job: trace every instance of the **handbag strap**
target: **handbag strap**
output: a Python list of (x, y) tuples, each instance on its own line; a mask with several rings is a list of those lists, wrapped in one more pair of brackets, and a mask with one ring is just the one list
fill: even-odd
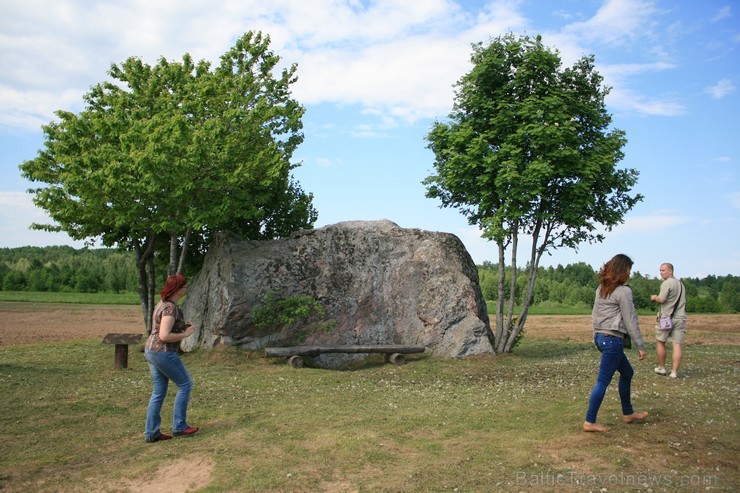
[(680, 300), (682, 293), (683, 286), (681, 282), (679, 280), (679, 286), (680, 286), (679, 290), (679, 294), (675, 303), (672, 311), (670, 315), (671, 320), (672, 319), (675, 312), (678, 304), (680, 301)]

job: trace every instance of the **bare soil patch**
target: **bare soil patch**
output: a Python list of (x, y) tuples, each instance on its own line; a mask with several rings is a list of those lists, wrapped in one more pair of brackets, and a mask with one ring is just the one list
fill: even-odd
[(110, 491), (113, 487), (117, 491), (123, 491), (143, 493), (157, 493), (161, 492), (172, 493), (184, 493), (205, 488), (210, 483), (213, 470), (215, 466), (213, 459), (206, 457), (188, 457), (163, 463), (163, 464), (152, 477), (123, 480), (116, 484), (106, 484), (103, 491)]
[(42, 342), (61, 342), (69, 340), (101, 338), (108, 333), (144, 333), (145, 329), (141, 307), (133, 305), (85, 305), (54, 303), (0, 302), (0, 345), (37, 343)]
[[(576, 341), (574, 342), (590, 342), (592, 338), (591, 315), (533, 315), (528, 317), (524, 330), (525, 338)], [(685, 345), (700, 344), (721, 344), (740, 345), (740, 314), (688, 314)], [(639, 316), (639, 320), (642, 334), (646, 342), (653, 342), (654, 338), (656, 321), (655, 316)]]
[[(127, 305), (84, 305), (45, 303), (0, 302), (0, 345), (46, 342), (58, 342), (77, 339), (101, 338), (109, 332), (132, 333), (145, 333), (143, 317), (139, 306)], [(530, 315), (525, 326), (525, 338), (567, 340), (578, 342), (590, 342), (592, 336), (590, 315)], [(696, 314), (688, 317), (686, 344), (723, 344), (740, 345), (740, 314)], [(641, 316), (639, 319), (643, 335), (648, 343), (653, 340), (655, 316)]]

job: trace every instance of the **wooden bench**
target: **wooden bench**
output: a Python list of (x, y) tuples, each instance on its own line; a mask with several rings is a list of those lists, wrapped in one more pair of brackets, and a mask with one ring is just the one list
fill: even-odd
[(115, 344), (114, 367), (116, 369), (125, 369), (128, 365), (128, 345), (136, 344), (142, 339), (142, 334), (131, 334), (109, 333), (104, 336), (102, 343), (105, 344)]
[(357, 354), (384, 353), (386, 361), (398, 366), (405, 364), (404, 354), (423, 353), (426, 348), (422, 346), (388, 345), (345, 345), (343, 346), (304, 346), (282, 347), (271, 347), (265, 348), (265, 357), (287, 357), (289, 365), (294, 368), (299, 368), (303, 367), (303, 361), (302, 356), (317, 356), (321, 354), (340, 353)]

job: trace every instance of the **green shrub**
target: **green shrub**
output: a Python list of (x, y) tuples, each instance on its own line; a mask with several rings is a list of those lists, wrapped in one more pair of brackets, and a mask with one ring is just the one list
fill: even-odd
[(296, 295), (281, 297), (271, 290), (264, 298), (261, 305), (256, 307), (252, 311), (252, 322), (259, 328), (277, 328), (301, 324), (302, 328), (294, 327), (296, 334), (296, 338), (299, 342), (303, 342), (309, 334), (320, 331), (329, 332), (337, 325), (335, 321), (323, 321), (326, 315), (324, 308), (315, 298), (305, 295)]

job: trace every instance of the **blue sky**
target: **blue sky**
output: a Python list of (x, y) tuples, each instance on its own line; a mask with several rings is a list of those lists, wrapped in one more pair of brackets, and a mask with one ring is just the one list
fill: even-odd
[[(44, 213), (34, 207), (17, 165), (35, 156), (44, 143), (40, 126), (54, 119), (54, 110), (81, 111), (82, 94), (105, 79), (108, 66), (134, 55), (153, 65), (160, 56), (178, 61), (184, 53), (216, 62), (246, 30), (260, 30), (272, 36), (271, 48), (287, 63), (298, 63), (298, 79), (292, 95), (308, 109), (304, 118), (305, 140), (293, 157), (302, 165), (294, 172), (304, 189), (313, 193), (319, 216), (317, 227), (344, 221), (388, 219), (404, 227), (449, 232), (461, 237), (476, 263), (497, 259), (496, 245), (481, 239), (479, 231), (454, 209), (440, 209), (438, 201), (427, 199), (421, 181), (433, 172), (433, 157), (424, 139), (435, 119), (444, 119), (453, 107), (453, 85), (469, 68), (470, 45), (509, 32), (542, 36), (545, 44), (559, 50), (566, 67), (583, 55), (594, 54), (597, 68), (613, 89), (606, 102), (616, 128), (626, 131), (628, 142), (621, 166), (640, 170), (636, 191), (646, 196), (600, 244), (583, 244), (578, 251), (559, 249), (542, 258), (544, 266), (585, 262), (597, 269), (616, 252), (631, 255), (637, 272), (657, 277), (660, 262), (674, 262), (677, 277), (740, 274), (740, 96), (740, 4), (735, 0), (377, 0), (221, 0), (111, 0), (104, 2), (76, 0), (0, 0), (0, 247), (61, 245), (83, 246), (63, 235), (28, 230), (31, 222), (47, 222)], [(519, 251), (519, 260), (528, 257), (526, 241)]]

